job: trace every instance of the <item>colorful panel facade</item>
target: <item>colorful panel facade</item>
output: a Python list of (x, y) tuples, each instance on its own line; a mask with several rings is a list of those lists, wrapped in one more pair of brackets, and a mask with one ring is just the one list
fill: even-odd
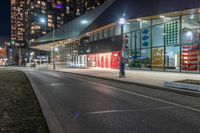
[(166, 34), (165, 32), (166, 36), (166, 45), (170, 45), (179, 44), (179, 37), (180, 25), (179, 20), (175, 20), (177, 21), (173, 21), (166, 23), (165, 28), (166, 26), (166, 32), (165, 30)]
[(152, 53), (152, 69), (155, 70), (163, 70), (164, 68), (164, 49), (162, 48), (153, 48)]

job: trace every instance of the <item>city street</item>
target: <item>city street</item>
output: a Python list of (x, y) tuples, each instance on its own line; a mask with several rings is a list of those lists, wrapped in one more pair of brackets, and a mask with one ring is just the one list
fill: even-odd
[(24, 70), (34, 83), (43, 97), (48, 103), (55, 115), (64, 131), (67, 133), (200, 133), (200, 98), (177, 94), (154, 89), (134, 85), (130, 84), (120, 83), (113, 81), (108, 81), (100, 79), (78, 75), (60, 72), (36, 70)]
[(83, 0), (30, 0), (26, 1), (22, 0), (4, 0), (0, 5), (1, 16), (0, 27), (0, 128), (0, 133), (8, 132), (31, 133), (42, 133), (46, 132), (55, 133), (200, 133), (200, 0)]

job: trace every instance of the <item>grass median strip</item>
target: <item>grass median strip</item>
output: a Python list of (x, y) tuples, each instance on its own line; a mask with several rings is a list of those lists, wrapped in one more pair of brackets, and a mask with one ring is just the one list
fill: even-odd
[(29, 82), (29, 81), (24, 73), (20, 71), (10, 70), (0, 70), (0, 132), (5, 133), (10, 132), (15, 133), (48, 133), (49, 131), (42, 113), (39, 104), (31, 86)]

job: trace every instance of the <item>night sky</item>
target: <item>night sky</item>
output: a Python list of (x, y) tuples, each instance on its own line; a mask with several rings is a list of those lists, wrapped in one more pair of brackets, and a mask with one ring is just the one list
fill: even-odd
[(1, 0), (0, 9), (0, 38), (3, 37), (9, 37), (10, 35), (10, 0)]

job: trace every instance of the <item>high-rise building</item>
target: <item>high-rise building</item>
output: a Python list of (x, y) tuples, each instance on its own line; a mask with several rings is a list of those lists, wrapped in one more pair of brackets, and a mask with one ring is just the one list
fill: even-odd
[(16, 43), (16, 45), (22, 45), (22, 46), (26, 44), (26, 32), (25, 34), (26, 28), (25, 12), (24, 10), (26, 7), (26, 1), (22, 0), (11, 0), (11, 40), (15, 41)]
[[(40, 37), (46, 34), (51, 31), (52, 31), (53, 27), (55, 28), (59, 28), (64, 24), (83, 14), (84, 14), (98, 6), (109, 0), (31, 0), (26, 4), (28, 5), (27, 12), (28, 10), (27, 21), (27, 26), (29, 30), (27, 30), (28, 39), (31, 42)], [(41, 23), (41, 19), (45, 19), (46, 21), (45, 23)]]
[[(64, 24), (83, 14), (84, 14), (105, 2), (109, 0), (11, 0), (11, 37), (13, 45), (18, 46), (19, 50), (19, 54), (16, 55), (18, 59), (21, 58), (29, 58), (27, 50), (20, 49), (23, 48), (27, 48), (31, 45), (33, 41), (42, 36), (53, 30), (53, 28), (59, 28)], [(20, 52), (21, 51), (26, 51), (24, 52)], [(25, 55), (26, 57), (22, 56)]]
[[(11, 0), (11, 32), (12, 40), (16, 42), (16, 46), (18, 44), (22, 45), (22, 46), (35, 40), (36, 39), (52, 30), (53, 27), (58, 28), (59, 28), (65, 23), (66, 23), (79, 16), (86, 13), (91, 10), (109, 0), (26, 0), (28, 1), (20, 0)], [(41, 23), (40, 19), (45, 19), (47, 23)]]

